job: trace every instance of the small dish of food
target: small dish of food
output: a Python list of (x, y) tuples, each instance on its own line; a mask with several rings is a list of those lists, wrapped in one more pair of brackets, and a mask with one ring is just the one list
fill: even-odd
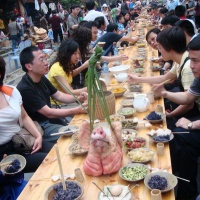
[(142, 90), (142, 85), (138, 84), (130, 84), (129, 86), (129, 90), (132, 92), (141, 92)]
[(133, 100), (126, 99), (124, 100), (123, 100), (120, 102), (121, 106), (126, 107), (133, 107)]
[(119, 174), (120, 178), (122, 178), (124, 180), (132, 182), (135, 182), (143, 180), (148, 173), (149, 170), (148, 169), (147, 165), (139, 163), (132, 163), (128, 164), (124, 166), (119, 170)]
[(10, 155), (2, 159), (0, 163), (1, 167), (2, 174), (3, 173), (9, 175), (13, 175), (18, 173), (22, 171), (26, 165), (26, 159), (22, 156), (18, 154), (13, 154), (11, 155)]
[(122, 137), (123, 141), (124, 141), (130, 138), (135, 138), (137, 134), (137, 131), (133, 129), (122, 129), (121, 134), (122, 132)]
[(133, 119), (126, 119), (122, 121), (122, 128), (125, 129), (136, 129), (138, 124), (138, 121), (137, 121)]
[(88, 150), (85, 149), (80, 146), (78, 142), (76, 143), (72, 143), (74, 144), (70, 145), (69, 150), (71, 154), (78, 155), (83, 155), (87, 154)]
[(147, 175), (144, 180), (144, 183), (147, 188), (151, 190), (153, 189), (157, 189), (161, 190), (162, 194), (164, 192), (167, 192), (171, 190), (176, 186), (178, 182), (176, 176), (170, 173), (162, 171), (158, 171)]
[(153, 72), (157, 71), (161, 71), (159, 70), (163, 67), (159, 66), (152, 66), (150, 67)]
[(135, 68), (134, 71), (136, 73), (144, 73), (145, 72), (144, 68)]
[(137, 137), (131, 138), (130, 138), (124, 141), (123, 145), (126, 150), (127, 148), (127, 151), (131, 151), (133, 149), (144, 147), (145, 147), (146, 143), (146, 139), (145, 138), (136, 136)]
[(124, 107), (126, 108), (122, 108), (116, 112), (120, 115), (122, 115), (126, 118), (132, 117), (135, 112), (135, 109), (130, 107)]
[(134, 99), (135, 96), (139, 94), (139, 92), (125, 92), (123, 96), (128, 99)]
[[(79, 128), (78, 126), (74, 125), (67, 125), (69, 126), (64, 126), (59, 129), (58, 132), (59, 133), (61, 134), (59, 135), (65, 135), (63, 136), (69, 137), (73, 135), (74, 133), (78, 132)], [(71, 131), (73, 132), (70, 132)]]
[(111, 122), (120, 121), (124, 120), (125, 118), (126, 117), (122, 115), (118, 115), (117, 114), (113, 115), (110, 115), (110, 118)]
[(118, 87), (116, 88), (112, 88), (110, 91), (114, 93), (115, 97), (119, 97), (123, 96), (124, 92), (125, 93), (127, 89), (123, 87)]
[(147, 115), (144, 119), (148, 120), (150, 123), (155, 124), (163, 122), (163, 121), (165, 118), (165, 114), (164, 113), (152, 111), (152, 112)]
[(154, 151), (150, 149), (146, 148), (137, 148), (135, 149), (134, 149), (128, 152), (128, 156), (131, 161), (131, 162), (142, 163), (146, 163), (152, 160), (154, 156)]
[(155, 62), (159, 60), (161, 58), (157, 57), (154, 57), (150, 59), (150, 61)]

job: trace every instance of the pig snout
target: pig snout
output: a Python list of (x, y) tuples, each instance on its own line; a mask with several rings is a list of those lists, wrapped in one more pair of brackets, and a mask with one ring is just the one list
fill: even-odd
[(106, 134), (102, 128), (97, 128), (93, 130), (91, 137), (93, 140), (103, 139), (106, 138)]

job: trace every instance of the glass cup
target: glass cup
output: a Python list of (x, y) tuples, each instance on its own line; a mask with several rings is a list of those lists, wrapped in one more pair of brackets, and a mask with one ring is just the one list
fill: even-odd
[(158, 189), (155, 189), (151, 190), (151, 200), (162, 200), (161, 191)]
[(157, 148), (157, 155), (161, 156), (164, 155), (164, 143), (159, 142), (159, 144), (158, 142), (156, 146)]
[(163, 113), (163, 106), (160, 105), (156, 105), (155, 110), (157, 112)]
[(152, 92), (148, 92), (147, 94), (147, 98), (148, 98), (150, 103), (153, 104), (155, 101), (154, 97), (154, 93)]
[(74, 171), (76, 179), (78, 182), (83, 182), (84, 180), (84, 178), (81, 170), (79, 169), (81, 168), (76, 168)]

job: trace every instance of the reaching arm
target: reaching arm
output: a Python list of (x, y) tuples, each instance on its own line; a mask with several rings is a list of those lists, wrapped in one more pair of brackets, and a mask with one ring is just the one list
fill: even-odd
[(138, 36), (132, 37), (124, 36), (119, 40), (121, 41), (125, 41), (135, 43), (138, 41), (139, 37)]
[(101, 62), (104, 61), (109, 62), (113, 62), (117, 60), (121, 61), (129, 59), (128, 58), (128, 56), (124, 55), (118, 55), (116, 56), (102, 56), (101, 58)]
[(73, 77), (74, 77), (84, 70), (85, 69), (87, 69), (89, 65), (89, 61), (88, 60), (85, 62), (79, 67), (73, 70)]
[(32, 152), (32, 154), (36, 152), (40, 149), (41, 149), (42, 145), (42, 137), (40, 133), (32, 120), (28, 115), (22, 105), (21, 108), (21, 116), (23, 124), (24, 127), (32, 134), (35, 139), (34, 145), (33, 146), (31, 154)]

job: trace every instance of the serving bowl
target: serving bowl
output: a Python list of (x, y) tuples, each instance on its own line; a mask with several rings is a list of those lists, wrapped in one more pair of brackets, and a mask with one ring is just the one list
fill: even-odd
[(78, 142), (74, 142), (73, 144), (69, 146), (68, 150), (69, 150), (71, 154), (78, 155), (84, 155), (88, 153), (88, 150), (83, 149), (79, 144)]
[(142, 163), (146, 163), (152, 160), (154, 156), (154, 151), (150, 149), (146, 148), (137, 148), (135, 149), (134, 149), (128, 152), (128, 156), (131, 161), (131, 162)]
[(122, 108), (116, 112), (120, 115), (123, 115), (125, 118), (132, 117), (135, 112), (135, 109), (130, 107), (124, 107), (126, 108)]
[(129, 90), (132, 92), (141, 92), (142, 90), (142, 85), (138, 84), (130, 84), (129, 86)]
[(127, 73), (127, 75), (130, 68), (130, 66), (128, 65), (120, 65), (118, 66), (117, 66), (109, 68), (109, 70), (111, 73), (112, 74)]
[(136, 129), (136, 128), (138, 124), (138, 122), (134, 122), (134, 120), (132, 119), (124, 119), (126, 120), (122, 120), (122, 128), (125, 129)]
[(115, 97), (119, 97), (123, 96), (123, 95), (126, 91), (127, 89), (123, 87), (118, 87), (110, 89), (111, 93), (112, 91)]
[(131, 138), (129, 138), (123, 142), (123, 144), (124, 148), (128, 151), (131, 151), (132, 149), (141, 148), (146, 146), (146, 140), (145, 138), (136, 136), (137, 137)]
[(134, 71), (136, 73), (144, 73), (145, 72), (144, 68), (135, 68)]
[(135, 182), (143, 180), (148, 173), (149, 170), (148, 169), (147, 165), (146, 165), (139, 163), (131, 163), (126, 165), (121, 168), (120, 167), (119, 174), (120, 178), (122, 178), (124, 180), (132, 182)]
[(118, 82), (122, 82), (127, 81), (128, 75), (127, 73), (119, 73), (118, 75), (114, 74), (113, 74), (115, 78)]
[(113, 115), (110, 115), (110, 118), (111, 122), (120, 121), (124, 120), (125, 118), (125, 116), (117, 114)]
[[(74, 193), (72, 194), (77, 193), (77, 197), (73, 198), (70, 199), (72, 200), (77, 200), (81, 199), (82, 196), (84, 191), (83, 187), (79, 182), (75, 181), (73, 181), (67, 180), (66, 182), (65, 180), (67, 190), (65, 191), (71, 191)], [(61, 182), (57, 182), (59, 183), (56, 183), (49, 187), (46, 191), (44, 197), (45, 200), (54, 200), (54, 197), (56, 193), (56, 191), (58, 187), (62, 189), (63, 187)], [(58, 197), (58, 199), (61, 199), (61, 197)]]
[[(148, 189), (153, 190), (151, 189), (159, 189), (158, 187), (156, 188), (154, 184), (154, 188), (149, 186), (149, 182), (152, 177), (156, 177), (154, 176), (157, 175), (161, 177), (163, 177), (167, 180), (167, 184), (166, 188), (162, 189), (160, 188), (161, 191), (162, 192), (167, 192), (171, 190), (176, 186), (178, 182), (176, 176), (175, 176), (172, 174), (167, 172), (159, 171), (157, 172), (156, 172), (149, 174), (145, 177), (144, 182), (145, 185)], [(158, 181), (157, 183), (159, 183)], [(160, 184), (159, 186), (160, 187)]]
[(20, 172), (25, 168), (26, 164), (26, 159), (22, 156), (18, 154), (13, 154), (11, 155), (10, 155), (2, 159), (0, 163), (2, 164), (4, 163), (11, 162), (17, 159), (20, 163), (20, 168), (15, 172), (7, 172), (7, 167), (12, 165), (12, 163), (9, 165), (5, 165), (1, 167), (1, 169), (2, 173), (10, 175), (12, 175), (16, 174)]
[(171, 134), (167, 136), (157, 136), (157, 134), (154, 135), (149, 137), (151, 138), (153, 142), (157, 143), (162, 142), (163, 143), (167, 143), (173, 139), (175, 137), (173, 136), (175, 135)]
[(159, 66), (152, 66), (150, 67), (153, 72), (156, 71), (158, 71), (163, 67)]
[[(152, 112), (145, 117), (144, 119), (148, 120), (150, 123), (155, 124), (163, 122), (164, 118), (165, 120), (166, 115), (164, 113), (158, 112), (152, 111), (154, 112)], [(154, 117), (157, 118), (157, 116), (160, 116), (160, 119), (153, 119)]]
[(126, 100), (123, 100), (120, 102), (121, 106), (126, 107), (133, 107), (133, 100), (128, 99), (124, 99)]
[(121, 133), (123, 141), (124, 141), (130, 138), (135, 138), (137, 135), (137, 131), (133, 129), (122, 129)]
[(136, 95), (140, 94), (138, 93), (140, 92), (125, 92), (123, 96), (128, 99), (134, 99)]
[[(58, 132), (59, 133), (64, 133), (60, 135), (63, 135), (67, 137), (69, 137), (73, 135), (73, 134), (78, 132), (79, 128), (78, 126), (74, 125), (67, 125), (69, 126), (64, 126), (59, 129)], [(70, 131), (70, 130), (74, 132), (69, 133), (66, 131)]]

